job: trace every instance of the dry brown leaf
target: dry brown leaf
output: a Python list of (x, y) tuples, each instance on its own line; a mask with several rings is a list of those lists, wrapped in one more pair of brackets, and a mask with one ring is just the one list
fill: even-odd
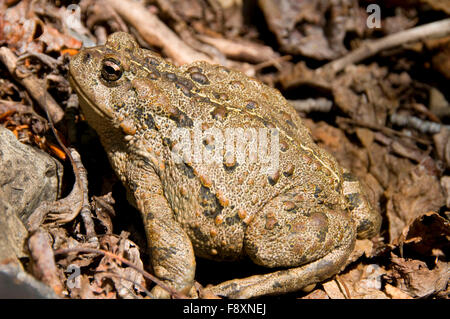
[(317, 289), (307, 295), (301, 298), (302, 299), (330, 299), (326, 292), (321, 289)]
[(440, 261), (437, 261), (433, 269), (429, 269), (426, 263), (418, 260), (406, 259), (398, 257), (392, 253), (391, 255), (392, 267), (389, 276), (395, 282), (395, 286), (411, 296), (417, 298), (427, 297), (446, 289), (450, 278), (450, 272), (448, 263)]
[(412, 297), (403, 291), (389, 284), (386, 284), (385, 287), (385, 293), (393, 299), (412, 299)]
[[(106, 278), (108, 278), (112, 281), (115, 289), (119, 297), (126, 299), (135, 299), (141, 297), (137, 294), (142, 291), (140, 287), (145, 287), (145, 281), (142, 274), (131, 267), (124, 267), (121, 263), (114, 259), (112, 259), (108, 256), (104, 256), (96, 270), (98, 273), (94, 275), (96, 282), (102, 282), (105, 278), (104, 271), (107, 273)], [(101, 245), (104, 247), (109, 247), (109, 250), (122, 257), (144, 270), (138, 247), (127, 238), (128, 234), (123, 231), (120, 237), (108, 235), (102, 237)], [(116, 274), (110, 277), (109, 273)]]
[(444, 252), (450, 251), (450, 222), (435, 212), (428, 212), (418, 217), (402, 231), (402, 234), (398, 240), (396, 240), (397, 243), (404, 246), (404, 251), (408, 250), (419, 254), (424, 257), (432, 256), (433, 257), (445, 258)]
[(360, 264), (357, 267), (345, 273), (341, 274), (334, 279), (323, 284), (324, 290), (331, 299), (385, 299), (388, 297), (380, 290), (382, 286), (381, 278), (386, 272), (383, 268), (375, 264), (366, 265)]
[(333, 83), (333, 94), (336, 105), (345, 113), (354, 120), (365, 124), (378, 125), (385, 125), (387, 116), (397, 108), (399, 104), (398, 99), (394, 98), (396, 92), (399, 88), (394, 89), (393, 84), (389, 81), (385, 81), (388, 74), (387, 68), (378, 67), (375, 63), (368, 66), (363, 65), (353, 66), (346, 68), (342, 75), (338, 76)]
[[(291, 54), (299, 54), (320, 60), (337, 58), (347, 52), (344, 42), (347, 32), (353, 32), (361, 36), (365, 29), (365, 12), (358, 6), (358, 2), (353, 0), (345, 0), (337, 2), (331, 1), (324, 2), (315, 0), (299, 1), (284, 1), (260, 0), (259, 5), (265, 16), (269, 28), (276, 36), (282, 51)], [(325, 14), (329, 11), (329, 15)]]
[(394, 242), (402, 232), (406, 225), (425, 212), (434, 211), (438, 211), (445, 203), (445, 199), (439, 181), (435, 176), (429, 175), (426, 169), (422, 165), (418, 165), (408, 172), (399, 171), (398, 178), (394, 181), (392, 180), (386, 192), (386, 196), (388, 200), (387, 205), (387, 215), (389, 222), (389, 229), (390, 241)]

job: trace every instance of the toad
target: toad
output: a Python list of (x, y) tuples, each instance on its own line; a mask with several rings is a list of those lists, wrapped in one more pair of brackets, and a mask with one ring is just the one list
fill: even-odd
[[(372, 209), (358, 181), (329, 154), (315, 143), (300, 117), (279, 91), (234, 70), (200, 61), (178, 68), (152, 51), (140, 48), (130, 34), (118, 32), (109, 36), (106, 45), (82, 49), (70, 62), (69, 81), (79, 97), (81, 108), (88, 122), (97, 132), (115, 172), (125, 186), (131, 202), (141, 213), (147, 236), (152, 268), (156, 276), (178, 292), (189, 295), (194, 283), (197, 256), (220, 261), (231, 261), (249, 257), (254, 263), (273, 269), (267, 273), (225, 282), (205, 289), (210, 293), (231, 298), (247, 298), (295, 291), (324, 280), (339, 272), (351, 253), (357, 237), (364, 238), (374, 236), (379, 231), (381, 220), (379, 213)], [(170, 295), (158, 285), (151, 290), (154, 297), (164, 298)]]

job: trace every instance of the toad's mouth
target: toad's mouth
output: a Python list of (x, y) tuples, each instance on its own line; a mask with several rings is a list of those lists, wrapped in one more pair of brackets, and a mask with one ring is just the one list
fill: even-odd
[(80, 106), (86, 105), (85, 109), (87, 108), (92, 110), (100, 116), (112, 119), (112, 116), (100, 108), (99, 108), (95, 102), (91, 100), (87, 94), (85, 94), (83, 90), (79, 84), (74, 76), (69, 71), (69, 81), (72, 88), (74, 89), (78, 96), (80, 101), (79, 102)]

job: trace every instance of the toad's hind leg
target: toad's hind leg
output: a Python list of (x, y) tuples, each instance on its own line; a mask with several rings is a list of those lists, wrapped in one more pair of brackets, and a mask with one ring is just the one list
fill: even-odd
[(215, 286), (206, 288), (206, 291), (219, 296), (225, 296), (231, 298), (237, 298), (244, 299), (266, 295), (275, 294), (279, 294), (296, 291), (315, 283), (320, 282), (330, 277), (337, 272), (344, 264), (353, 248), (354, 242), (348, 239), (343, 245), (332, 251), (328, 254), (311, 263), (298, 267), (262, 275), (257, 275), (241, 279), (227, 281)]
[(281, 267), (289, 269), (275, 271), (271, 273), (227, 281), (216, 286), (207, 288), (207, 292), (231, 298), (248, 298), (271, 294), (280, 294), (299, 290), (312, 284), (325, 280), (338, 272), (345, 263), (354, 246), (355, 240), (355, 226), (348, 212), (338, 208), (332, 209), (322, 206), (316, 206), (304, 211), (294, 210), (284, 211), (279, 209), (284, 200), (283, 198), (276, 198), (262, 210), (258, 214), (247, 228), (245, 238), (245, 247), (247, 255), (256, 263), (268, 267)]

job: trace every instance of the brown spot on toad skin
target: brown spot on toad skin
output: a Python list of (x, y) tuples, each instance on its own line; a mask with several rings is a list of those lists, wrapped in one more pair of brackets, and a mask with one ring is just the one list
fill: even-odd
[(180, 187), (180, 193), (183, 197), (187, 197), (186, 196), (188, 193), (187, 188), (183, 185), (181, 186)]
[(229, 100), (229, 98), (227, 94), (225, 93), (220, 93), (219, 95), (219, 99), (225, 101)]
[(253, 110), (257, 107), (257, 103), (253, 101), (249, 100), (251, 101), (247, 101), (246, 108), (249, 110)]
[(273, 186), (277, 183), (280, 177), (280, 172), (281, 171), (277, 170), (276, 171), (269, 175), (268, 178), (269, 183)]
[(303, 161), (308, 165), (311, 164), (312, 160), (311, 157), (305, 154), (302, 156)]
[(150, 56), (148, 56), (145, 58), (145, 62), (148, 64), (155, 66), (159, 66), (160, 62), (155, 58)]
[(206, 146), (209, 146), (214, 144), (215, 139), (214, 135), (212, 135), (208, 134), (204, 139), (203, 141)]
[(178, 81), (177, 80), (177, 75), (171, 72), (164, 72), (163, 75), (166, 79), (172, 82)]
[(186, 86), (182, 84), (178, 83), (176, 83), (176, 87), (180, 89), (183, 94), (188, 97), (191, 97), (192, 95), (192, 94), (189, 88)]
[(211, 237), (213, 237), (217, 236), (218, 232), (217, 234), (217, 230), (213, 229), (211, 229), (210, 232)]
[(207, 130), (212, 127), (213, 127), (213, 124), (205, 122), (203, 122), (201, 126), (201, 128), (203, 131)]
[(217, 215), (215, 218), (215, 223), (217, 226), (223, 223), (223, 216), (221, 215)]
[(238, 211), (238, 215), (240, 219), (245, 219), (247, 216), (247, 212), (243, 209), (239, 209)]
[(203, 74), (199, 72), (194, 72), (190, 74), (191, 79), (198, 83), (203, 85), (207, 85), (211, 83), (210, 82), (208, 78)]
[(225, 207), (229, 206), (229, 201), (223, 193), (223, 192), (219, 190), (216, 194), (217, 199), (218, 199), (221, 206)]
[(283, 140), (279, 142), (280, 146), (280, 150), (283, 152), (286, 152), (287, 151), (289, 147), (287, 142)]
[(222, 121), (226, 118), (227, 114), (227, 110), (224, 106), (220, 105), (217, 105), (213, 111), (211, 112), (211, 116), (215, 119), (221, 121)]
[(277, 220), (273, 212), (269, 212), (266, 216), (266, 218), (265, 229), (270, 230), (271, 230), (276, 226), (277, 222)]
[(310, 219), (311, 226), (314, 227), (316, 236), (317, 236), (319, 242), (323, 242), (324, 241), (328, 231), (328, 217), (323, 213), (315, 212), (317, 213), (314, 213), (309, 217)]
[(305, 243), (301, 240), (297, 240), (295, 244), (294, 243), (293, 251), (296, 255), (301, 256), (305, 253)]
[(159, 74), (155, 72), (149, 72), (148, 75), (149, 78), (153, 80), (155, 80), (159, 79)]
[(352, 194), (347, 194), (346, 197), (349, 204), (349, 208), (351, 211), (358, 207), (362, 204), (361, 194), (359, 193), (350, 193)]
[(291, 211), (295, 209), (296, 207), (295, 203), (291, 201), (285, 201), (283, 204), (283, 209), (287, 211)]
[(292, 127), (296, 129), (297, 128), (295, 124), (290, 120), (286, 120), (286, 123)]
[(178, 127), (193, 127), (193, 121), (187, 116), (188, 115), (177, 108), (178, 107), (171, 106), (168, 110), (168, 115), (170, 119), (174, 120), (177, 124)]
[(124, 121), (119, 124), (121, 125), (119, 125), (123, 132), (127, 135), (134, 135), (136, 132), (136, 128), (132, 120), (130, 119), (125, 119)]
[(199, 177), (200, 181), (203, 186), (208, 188), (212, 186), (212, 181), (210, 177), (206, 175), (202, 174), (200, 174)]
[(286, 168), (286, 169), (283, 174), (285, 175), (283, 176), (289, 177), (293, 175), (295, 167), (294, 164), (290, 163), (289, 163)]
[(227, 172), (229, 172), (233, 170), (236, 166), (237, 162), (236, 162), (234, 154), (231, 152), (226, 152), (224, 156), (224, 160), (223, 163)]
[(255, 217), (254, 215), (248, 215), (244, 218), (243, 222), (247, 225), (248, 225), (252, 222)]
[(240, 81), (231, 81), (230, 84), (231, 88), (238, 90), (243, 90), (245, 88), (244, 84)]

